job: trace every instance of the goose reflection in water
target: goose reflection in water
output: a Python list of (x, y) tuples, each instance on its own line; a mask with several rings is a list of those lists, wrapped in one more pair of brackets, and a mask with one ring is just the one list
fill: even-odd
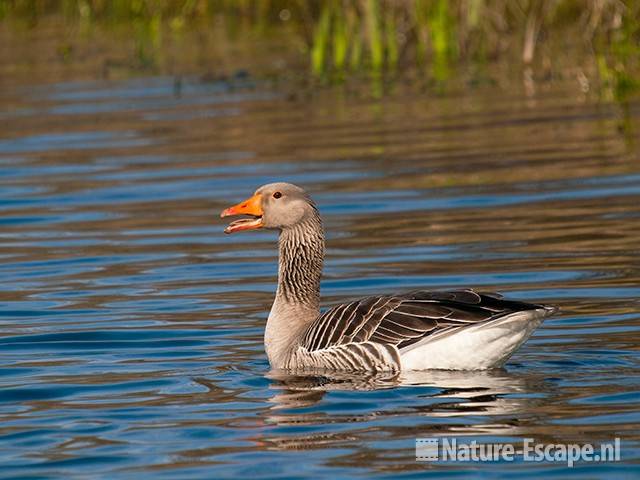
[(539, 389), (538, 380), (533, 386), (531, 378), (526, 379), (510, 373), (505, 370), (495, 370), (471, 372), (447, 371), (415, 371), (403, 372), (357, 373), (326, 371), (294, 371), (272, 370), (266, 376), (273, 381), (271, 388), (278, 391), (271, 399), (274, 409), (284, 409), (310, 407), (320, 402), (327, 392), (338, 391), (368, 391), (406, 387), (421, 387), (426, 391), (416, 397), (423, 402), (425, 398), (435, 400), (425, 404), (421, 402), (411, 408), (436, 416), (449, 416), (477, 414), (505, 414), (512, 413), (526, 407), (527, 398), (519, 396), (507, 396), (513, 394), (525, 394), (529, 391)]
[[(333, 424), (380, 422), (379, 430), (387, 430), (390, 438), (408, 441), (422, 436), (463, 435), (505, 435), (516, 436), (523, 433), (519, 420), (532, 410), (535, 395), (528, 394), (546, 389), (540, 378), (524, 377), (501, 370), (470, 372), (448, 371), (417, 371), (398, 373), (362, 373), (293, 371), (273, 370), (266, 375), (272, 381), (271, 388), (277, 392), (271, 397), (272, 412), (266, 419), (267, 423), (280, 427), (323, 425), (329, 422)], [(359, 436), (344, 436), (337, 427), (334, 432), (292, 434), (289, 430), (257, 440), (261, 444), (276, 449), (304, 449), (355, 441)], [(390, 409), (386, 408), (388, 393), (376, 398), (361, 397), (363, 391), (371, 392), (394, 389), (402, 396), (394, 400)], [(410, 426), (399, 427), (393, 420), (407, 415), (408, 410), (425, 420)], [(348, 414), (339, 404), (343, 402), (360, 404), (360, 409), (349, 408)], [(348, 398), (348, 391), (358, 392), (358, 397)], [(330, 394), (338, 394), (340, 398), (332, 399)], [(407, 388), (407, 395), (401, 393)]]

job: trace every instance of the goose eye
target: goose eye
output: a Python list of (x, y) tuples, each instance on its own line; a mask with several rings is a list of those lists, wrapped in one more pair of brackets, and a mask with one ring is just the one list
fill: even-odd
[(282, 197), (282, 193), (280, 192), (276, 192), (273, 194), (273, 198), (278, 199)]

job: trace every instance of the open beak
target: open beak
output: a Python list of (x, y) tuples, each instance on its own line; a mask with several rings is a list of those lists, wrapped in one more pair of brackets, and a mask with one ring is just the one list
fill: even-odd
[(255, 194), (254, 196), (236, 205), (226, 209), (221, 214), (221, 219), (228, 216), (247, 215), (253, 217), (236, 220), (227, 226), (224, 232), (228, 234), (246, 230), (253, 230), (262, 228), (263, 224), (262, 220), (263, 212), (261, 202), (262, 198), (260, 194)]

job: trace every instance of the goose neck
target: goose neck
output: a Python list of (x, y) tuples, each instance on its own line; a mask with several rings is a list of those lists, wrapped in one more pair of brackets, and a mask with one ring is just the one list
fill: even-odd
[(322, 226), (319, 217), (313, 216), (305, 221), (282, 231), (279, 238), (279, 265), (277, 299), (286, 304), (319, 313), (320, 285), (324, 255), (324, 236)]

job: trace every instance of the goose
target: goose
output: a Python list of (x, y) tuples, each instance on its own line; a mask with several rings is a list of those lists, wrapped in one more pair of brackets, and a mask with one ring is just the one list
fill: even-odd
[(277, 291), (265, 326), (264, 345), (271, 368), (280, 370), (315, 371), (394, 372), (437, 369), (452, 370), (483, 370), (502, 367), (510, 356), (525, 342), (546, 317), (556, 312), (556, 307), (506, 299), (497, 293), (480, 292), (470, 289), (447, 291), (432, 291), (418, 290), (405, 293), (371, 296), (333, 307), (320, 313), (320, 285), (325, 249), (324, 231), (318, 208), (307, 192), (299, 186), (280, 182), (262, 186), (248, 199), (224, 210), (220, 217), (245, 216), (230, 223), (223, 231), (228, 234), (259, 229), (279, 230), (279, 258)]

